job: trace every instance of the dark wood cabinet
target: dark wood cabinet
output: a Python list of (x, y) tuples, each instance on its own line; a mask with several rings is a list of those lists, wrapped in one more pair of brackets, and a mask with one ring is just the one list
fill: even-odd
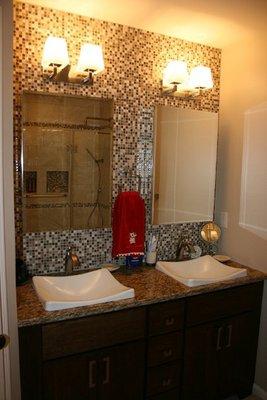
[(144, 342), (133, 342), (126, 345), (119, 346), (109, 349), (104, 350), (101, 354), (99, 362), (99, 375), (100, 379), (99, 386), (99, 400), (116, 400), (120, 399), (135, 400), (139, 400), (143, 398), (145, 369), (145, 346)]
[(199, 399), (208, 400), (213, 400), (224, 399), (234, 394), (238, 394), (240, 398), (248, 396), (251, 392), (254, 378), (255, 357), (256, 355), (258, 330), (256, 316), (253, 312), (248, 313), (231, 318), (190, 328), (186, 331), (185, 342), (184, 372), (183, 381), (183, 394), (182, 398), (185, 400), (195, 400)]
[(220, 351), (219, 366), (220, 375), (219, 382), (219, 390), (221, 398), (226, 398), (233, 394), (237, 394), (241, 398), (247, 397), (251, 392), (254, 381), (254, 376), (257, 348), (258, 334), (259, 314), (255, 311), (236, 316), (224, 321), (223, 330), (224, 328), (224, 342), (222, 345), (222, 350)]
[(180, 387), (180, 382), (181, 362), (173, 362), (175, 363), (170, 363), (163, 365), (157, 367), (149, 368), (147, 376), (147, 392), (146, 390), (147, 397), (161, 393), (169, 391), (171, 389)]
[(251, 393), (254, 377), (263, 282), (256, 283), (143, 307), (94, 316), (19, 329), (21, 370), (22, 400), (143, 400), (221, 400), (236, 394), (243, 399)]
[(75, 399), (80, 400), (97, 400), (97, 378), (98, 374), (97, 355), (96, 353), (91, 353), (89, 354), (84, 354), (76, 356), (71, 356), (60, 359), (45, 362), (43, 366), (43, 396), (44, 400), (71, 400)]
[[(216, 319), (215, 307), (210, 298), (210, 309), (207, 302), (208, 296), (200, 296), (193, 299), (194, 304), (190, 306), (188, 324), (193, 326), (189, 326), (185, 331), (185, 344), (183, 378), (182, 400), (214, 400), (225, 399), (233, 395), (238, 395), (240, 399), (246, 397), (251, 393), (254, 379), (261, 301), (261, 294), (260, 285), (256, 284), (241, 288), (224, 291), (217, 296), (218, 310), (225, 310), (219, 316), (227, 314), (227, 310), (231, 317)], [(212, 318), (217, 320), (195, 326), (194, 324), (200, 322), (199, 315), (208, 320)], [(205, 309), (197, 312), (196, 307), (205, 305)], [(233, 297), (240, 304), (234, 305), (232, 301)], [(238, 310), (239, 314), (233, 315), (233, 309)], [(228, 293), (230, 300), (228, 304)]]
[(219, 370), (217, 346), (218, 346), (217, 342), (220, 335), (221, 323), (211, 323), (189, 328), (188, 328), (185, 335), (185, 344), (184, 367), (183, 376), (182, 399), (207, 400), (215, 399), (218, 392), (217, 384), (219, 379)]
[(130, 344), (117, 346), (103, 350), (75, 356), (70, 356), (45, 362), (43, 368), (43, 399), (48, 400), (113, 400), (121, 398), (132, 400), (140, 400), (143, 395), (145, 358), (144, 347), (144, 342), (135, 342)]
[(176, 388), (176, 389), (165, 392), (148, 398), (148, 400), (179, 400), (179, 389)]
[(148, 307), (148, 327), (147, 350), (147, 367), (145, 396), (148, 398), (166, 398), (173, 398), (174, 394), (176, 399), (181, 387), (181, 377), (182, 363), (184, 327), (185, 305), (184, 299), (155, 305)]
[(147, 362), (148, 366), (151, 367), (167, 363), (182, 358), (183, 342), (183, 333), (181, 330), (180, 332), (176, 332), (169, 334), (157, 336), (149, 339), (148, 345)]
[(183, 300), (175, 301), (153, 305), (148, 308), (148, 332), (150, 336), (164, 334), (182, 329), (184, 325), (184, 320), (185, 304)]
[(121, 343), (142, 339), (145, 335), (146, 309), (141, 307), (130, 311), (121, 311), (79, 319), (47, 324), (42, 327), (42, 337), (43, 357), (45, 360), (58, 358), (63, 356), (85, 352)]

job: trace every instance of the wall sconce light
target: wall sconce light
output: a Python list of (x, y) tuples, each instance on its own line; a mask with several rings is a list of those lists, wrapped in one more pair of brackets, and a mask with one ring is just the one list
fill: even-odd
[(44, 73), (44, 77), (54, 81), (93, 85), (93, 81), (94, 75), (103, 71), (104, 69), (104, 61), (102, 49), (100, 45), (98, 45), (87, 43), (82, 45), (77, 65), (71, 69), (66, 40), (63, 38), (49, 36), (46, 40), (44, 47), (42, 59), (42, 65)]
[(49, 78), (52, 79), (57, 75), (59, 69), (63, 69), (65, 67), (69, 64), (69, 59), (67, 45), (66, 41), (64, 38), (49, 36), (46, 40), (44, 47), (42, 59), (41, 63), (44, 70), (49, 70), (52, 68), (53, 71)]
[(104, 69), (104, 62), (102, 50), (101, 46), (87, 43), (82, 45), (78, 62), (76, 69), (76, 73), (82, 75), (87, 72), (87, 77), (84, 78), (82, 82), (91, 85), (93, 84), (93, 75), (103, 71)]
[(171, 60), (167, 65), (163, 72), (162, 89), (162, 94), (167, 95), (186, 98), (190, 98), (199, 96), (204, 90), (212, 89), (213, 85), (213, 81), (211, 72), (210, 68), (201, 65), (193, 68), (189, 74), (186, 63), (182, 61), (176, 60), (178, 61)]

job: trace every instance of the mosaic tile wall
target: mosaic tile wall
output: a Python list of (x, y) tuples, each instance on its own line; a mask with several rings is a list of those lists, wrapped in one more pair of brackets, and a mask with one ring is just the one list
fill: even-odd
[[(146, 202), (147, 210), (147, 236), (157, 232), (160, 236), (159, 255), (163, 258), (174, 256), (176, 243), (182, 232), (189, 233), (195, 243), (198, 242), (200, 224), (167, 225), (155, 227), (150, 226), (153, 158), (153, 118), (155, 105), (168, 105), (219, 112), (219, 87), (221, 50), (113, 23), (93, 19), (18, 2), (14, 6), (14, 122), (15, 130), (14, 137), (15, 155), (16, 231), (18, 256), (23, 256), (32, 273), (52, 272), (62, 270), (66, 247), (70, 243), (75, 246), (82, 262), (81, 268), (93, 266), (110, 258), (111, 244), (111, 229), (34, 233), (22, 234), (21, 167), (20, 161), (21, 145), (21, 95), (23, 91), (37, 91), (101, 97), (114, 99), (113, 175), (113, 200), (118, 192), (119, 187), (126, 189), (137, 189), (140, 176), (140, 191)], [(105, 71), (96, 78), (94, 86), (90, 87), (71, 84), (48, 82), (43, 80), (40, 62), (43, 45), (47, 35), (64, 36), (67, 41), (72, 65), (77, 62), (81, 44), (85, 42), (99, 43), (103, 47), (105, 62)], [(189, 68), (203, 64), (211, 67), (214, 79), (214, 88), (199, 100), (187, 100), (162, 96), (160, 92), (160, 81), (163, 69), (168, 61), (177, 58), (187, 61)]]

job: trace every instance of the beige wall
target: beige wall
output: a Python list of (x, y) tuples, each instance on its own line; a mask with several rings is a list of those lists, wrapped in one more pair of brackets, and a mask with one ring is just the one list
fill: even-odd
[[(223, 228), (220, 252), (228, 254), (234, 259), (246, 265), (252, 266), (267, 272), (267, 243), (263, 225), (254, 230), (240, 225), (241, 197), (242, 164), (245, 159), (243, 150), (245, 133), (247, 131), (246, 116), (254, 109), (265, 108), (267, 99), (267, 73), (266, 32), (252, 33), (250, 37), (234, 46), (224, 49), (222, 53), (221, 98), (218, 167), (216, 206), (217, 220), (220, 224), (220, 212), (228, 212), (228, 229)], [(265, 284), (265, 295), (264, 299), (256, 376), (255, 382), (267, 392), (267, 298), (266, 294), (267, 288)], [(250, 194), (256, 195), (258, 191), (261, 195), (254, 198), (254, 211), (262, 207), (262, 225), (266, 216), (266, 184), (267, 176), (266, 157), (261, 157), (258, 151), (253, 154), (253, 146), (250, 145), (253, 165), (261, 160), (255, 175), (257, 182)], [(267, 123), (265, 127), (265, 139), (260, 132), (265, 121), (260, 122), (261, 114), (258, 121), (258, 127), (254, 124), (250, 135), (255, 141), (256, 135), (260, 135), (262, 142), (261, 146), (266, 146), (267, 136)], [(247, 163), (250, 172), (251, 172), (251, 164)]]

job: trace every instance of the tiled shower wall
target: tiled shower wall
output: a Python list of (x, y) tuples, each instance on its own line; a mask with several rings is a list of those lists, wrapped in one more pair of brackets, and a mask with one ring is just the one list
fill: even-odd
[[(112, 238), (110, 229), (31, 233), (23, 234), (22, 223), (21, 170), (20, 158), (21, 150), (21, 95), (23, 91), (36, 91), (88, 96), (95, 96), (114, 99), (113, 170), (113, 200), (117, 194), (119, 185), (126, 189), (136, 189), (139, 175), (141, 179), (141, 193), (147, 204), (147, 237), (154, 232), (160, 236), (159, 251), (160, 257), (168, 258), (173, 256), (178, 238), (184, 232), (189, 233), (195, 243), (199, 242), (199, 223), (151, 226), (151, 204), (153, 160), (153, 118), (155, 105), (169, 105), (218, 112), (219, 108), (220, 50), (206, 46), (117, 24), (102, 21), (18, 2), (14, 6), (14, 105), (15, 147), (15, 175), (17, 252), (19, 256), (23, 256), (31, 273), (38, 273), (60, 271), (63, 267), (65, 251), (68, 244), (74, 245), (82, 263), (81, 268), (94, 266), (110, 258)], [(105, 70), (102, 74), (97, 76), (93, 87), (62, 83), (47, 82), (43, 80), (40, 62), (44, 41), (48, 35), (63, 36), (67, 41), (72, 64), (76, 64), (82, 42), (91, 42), (101, 44), (104, 52)], [(160, 81), (163, 69), (168, 61), (177, 58), (187, 61), (189, 68), (201, 64), (211, 67), (214, 79), (214, 88), (199, 100), (186, 100), (162, 96), (160, 90)], [(127, 177), (128, 168), (132, 172), (134, 179)]]

